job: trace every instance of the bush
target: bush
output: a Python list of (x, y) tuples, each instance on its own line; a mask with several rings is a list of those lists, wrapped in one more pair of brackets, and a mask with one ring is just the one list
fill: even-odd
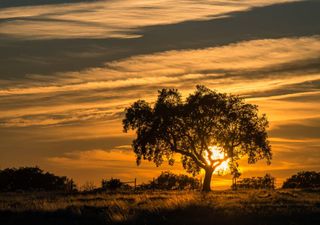
[[(270, 175), (271, 174), (267, 174), (263, 177), (260, 177), (244, 178), (238, 181), (236, 185), (236, 188), (241, 189), (274, 189), (275, 187), (275, 178)], [(233, 187), (232, 185), (232, 189), (235, 189), (234, 185)]]
[(34, 191), (42, 190), (43, 191), (65, 191), (69, 192), (71, 191), (75, 191), (76, 189), (75, 185), (72, 179), (68, 179), (68, 178), (64, 176), (60, 177), (48, 172), (42, 172), (44, 171), (37, 167), (23, 167), (19, 168), (8, 168), (0, 171), (0, 191)]
[(141, 185), (140, 188), (143, 189), (150, 189), (169, 190), (191, 190), (200, 188), (200, 183), (198, 179), (184, 175), (177, 175), (167, 171), (166, 172), (162, 172), (156, 179), (152, 181), (148, 184)]
[(131, 189), (131, 186), (128, 185), (120, 181), (120, 179), (116, 179), (112, 178), (109, 180), (104, 179), (101, 181), (102, 189), (105, 190), (111, 190), (113, 191), (119, 189)]
[(287, 179), (283, 184), (282, 188), (320, 188), (320, 172), (310, 171), (304, 171), (300, 172)]

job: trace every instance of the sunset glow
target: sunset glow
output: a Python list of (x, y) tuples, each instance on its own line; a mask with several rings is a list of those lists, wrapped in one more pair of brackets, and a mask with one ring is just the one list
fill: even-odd
[(217, 166), (214, 172), (216, 174), (222, 175), (228, 173), (229, 168), (229, 164), (228, 164), (230, 160), (226, 155), (221, 147), (216, 146), (212, 146), (208, 148), (210, 152), (204, 151), (204, 156), (208, 164), (211, 165), (215, 166), (215, 163), (211, 163), (215, 161), (213, 160), (225, 159), (221, 164)]
[[(138, 183), (148, 182), (165, 170), (186, 174), (177, 155), (176, 163), (172, 166), (165, 162), (157, 168), (152, 161), (144, 160), (137, 167), (131, 144), (135, 136), (133, 132), (123, 133), (122, 122), (125, 108), (141, 98), (153, 104), (156, 100), (159, 88), (174, 88), (180, 91), (183, 100), (194, 91), (196, 85), (203, 85), (218, 92), (239, 95), (248, 103), (258, 105), (260, 114), (265, 113), (269, 121), (268, 138), (272, 147), (273, 158), (270, 166), (261, 161), (251, 165), (246, 158), (239, 161), (242, 177), (260, 176), (269, 173), (276, 177), (278, 187), (284, 179), (301, 170), (320, 170), (320, 12), (320, 1), (306, 0), (153, 0), (43, 1), (6, 1), (0, 2), (0, 168), (27, 166), (38, 166), (46, 170), (73, 178), (79, 186), (90, 180), (99, 185), (102, 178), (116, 177), (125, 180), (137, 179)], [(213, 146), (204, 155), (208, 163), (217, 159), (226, 159), (216, 169), (213, 176), (215, 188), (229, 188), (231, 184), (229, 161), (218, 146)]]

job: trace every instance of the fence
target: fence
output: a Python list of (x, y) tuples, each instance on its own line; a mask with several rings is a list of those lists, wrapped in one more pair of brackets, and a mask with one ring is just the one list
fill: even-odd
[(136, 189), (137, 185), (137, 179), (136, 178), (132, 181), (121, 182), (124, 184), (134, 184), (134, 189)]

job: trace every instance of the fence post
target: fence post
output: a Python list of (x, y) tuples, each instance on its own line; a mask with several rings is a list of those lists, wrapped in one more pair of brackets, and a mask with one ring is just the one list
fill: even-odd
[(135, 177), (134, 182), (134, 188), (136, 191), (136, 183), (137, 179)]

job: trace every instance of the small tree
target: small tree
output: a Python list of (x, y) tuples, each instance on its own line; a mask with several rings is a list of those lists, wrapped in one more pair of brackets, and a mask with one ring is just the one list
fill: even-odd
[[(133, 141), (133, 149), (136, 155), (137, 163), (139, 165), (142, 159), (152, 161), (159, 167), (166, 158), (171, 166), (174, 162), (174, 154), (177, 153), (181, 154), (183, 167), (189, 172), (195, 175), (202, 169), (205, 171), (205, 177), (203, 185), (203, 191), (210, 191), (211, 178), (213, 173), (226, 159), (230, 158), (232, 163), (236, 162), (241, 156), (248, 155), (248, 163), (255, 163), (257, 160), (265, 158), (270, 164), (271, 156), (271, 150), (266, 130), (268, 126), (268, 122), (265, 115), (258, 116), (258, 106), (245, 103), (243, 98), (235, 95), (218, 93), (203, 86), (197, 86), (196, 91), (183, 101), (179, 92), (175, 89), (162, 89), (159, 93), (157, 100), (153, 107), (144, 100), (138, 100), (125, 110), (125, 117), (123, 121), (124, 132), (128, 132), (131, 129), (136, 131), (137, 137)], [(213, 145), (224, 154), (224, 158), (214, 158)]]

